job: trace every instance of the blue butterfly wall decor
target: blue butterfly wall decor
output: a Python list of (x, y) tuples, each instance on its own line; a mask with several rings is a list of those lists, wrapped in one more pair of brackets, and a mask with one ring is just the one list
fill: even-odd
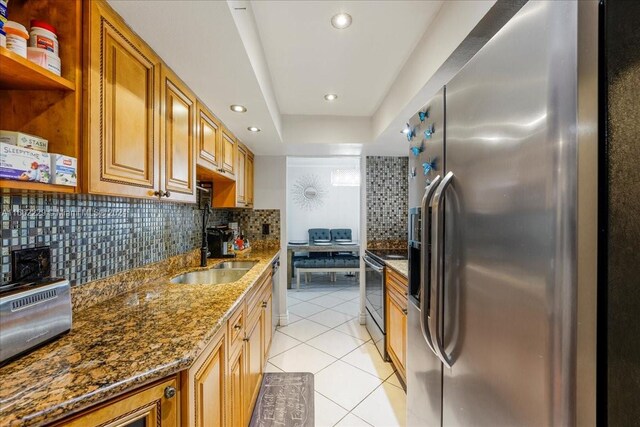
[(427, 109), (424, 111), (422, 111), (418, 112), (418, 117), (419, 115), (420, 122), (424, 122), (426, 118), (429, 118), (429, 110)]
[(429, 172), (435, 168), (435, 160), (433, 161), (432, 162), (430, 158), (429, 161), (422, 164), (423, 170), (424, 170), (424, 174), (425, 176), (428, 175)]
[(410, 142), (415, 136), (415, 129), (410, 126), (408, 122), (407, 125), (407, 134), (406, 132), (407, 140)]
[(418, 157), (420, 153), (422, 153), (424, 149), (424, 145), (422, 142), (419, 146), (415, 146), (410, 148), (410, 149), (412, 153), (415, 157)]
[(432, 125), (428, 126), (426, 130), (424, 131), (424, 135), (426, 139), (431, 139), (432, 136), (435, 132), (435, 127), (432, 123)]

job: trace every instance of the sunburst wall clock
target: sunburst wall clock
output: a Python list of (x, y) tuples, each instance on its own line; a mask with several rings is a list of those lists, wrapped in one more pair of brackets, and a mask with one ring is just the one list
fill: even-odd
[(295, 182), (292, 187), (292, 200), (301, 208), (309, 211), (314, 210), (321, 206), (324, 202), (324, 198), (327, 192), (319, 179), (316, 175), (304, 175)]

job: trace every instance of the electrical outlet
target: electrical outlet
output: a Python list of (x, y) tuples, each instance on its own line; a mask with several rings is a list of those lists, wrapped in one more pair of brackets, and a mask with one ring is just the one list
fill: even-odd
[(262, 233), (263, 235), (267, 235), (270, 234), (270, 224), (266, 223), (267, 224), (262, 224)]

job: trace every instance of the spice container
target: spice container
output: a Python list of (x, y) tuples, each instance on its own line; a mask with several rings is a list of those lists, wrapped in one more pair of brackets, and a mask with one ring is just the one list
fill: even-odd
[(23, 57), (27, 58), (27, 41), (29, 37), (26, 28), (22, 25), (14, 21), (7, 21), (3, 28), (6, 34), (6, 48)]
[(52, 26), (45, 22), (37, 20), (31, 20), (31, 25), (29, 41), (29, 47), (44, 49), (51, 52), (57, 56), (59, 55), (59, 48), (56, 29)]
[(3, 28), (0, 28), (0, 46), (2, 47), (6, 47), (6, 34)]

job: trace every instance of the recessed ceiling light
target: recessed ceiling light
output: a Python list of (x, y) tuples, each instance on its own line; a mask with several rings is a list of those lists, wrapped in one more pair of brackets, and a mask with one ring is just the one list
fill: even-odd
[(241, 105), (235, 105), (235, 104), (230, 106), (230, 109), (235, 112), (243, 113), (247, 111), (246, 107), (245, 107)]
[(261, 130), (260, 128), (253, 126), (251, 126), (247, 128), (249, 131), (254, 132), (260, 132)]
[(331, 19), (331, 25), (337, 29), (344, 29), (350, 26), (352, 22), (352, 18), (349, 14), (345, 13), (341, 13), (334, 15)]
[(323, 96), (326, 101), (333, 101), (337, 99), (338, 97), (338, 95), (336, 94), (327, 94)]

